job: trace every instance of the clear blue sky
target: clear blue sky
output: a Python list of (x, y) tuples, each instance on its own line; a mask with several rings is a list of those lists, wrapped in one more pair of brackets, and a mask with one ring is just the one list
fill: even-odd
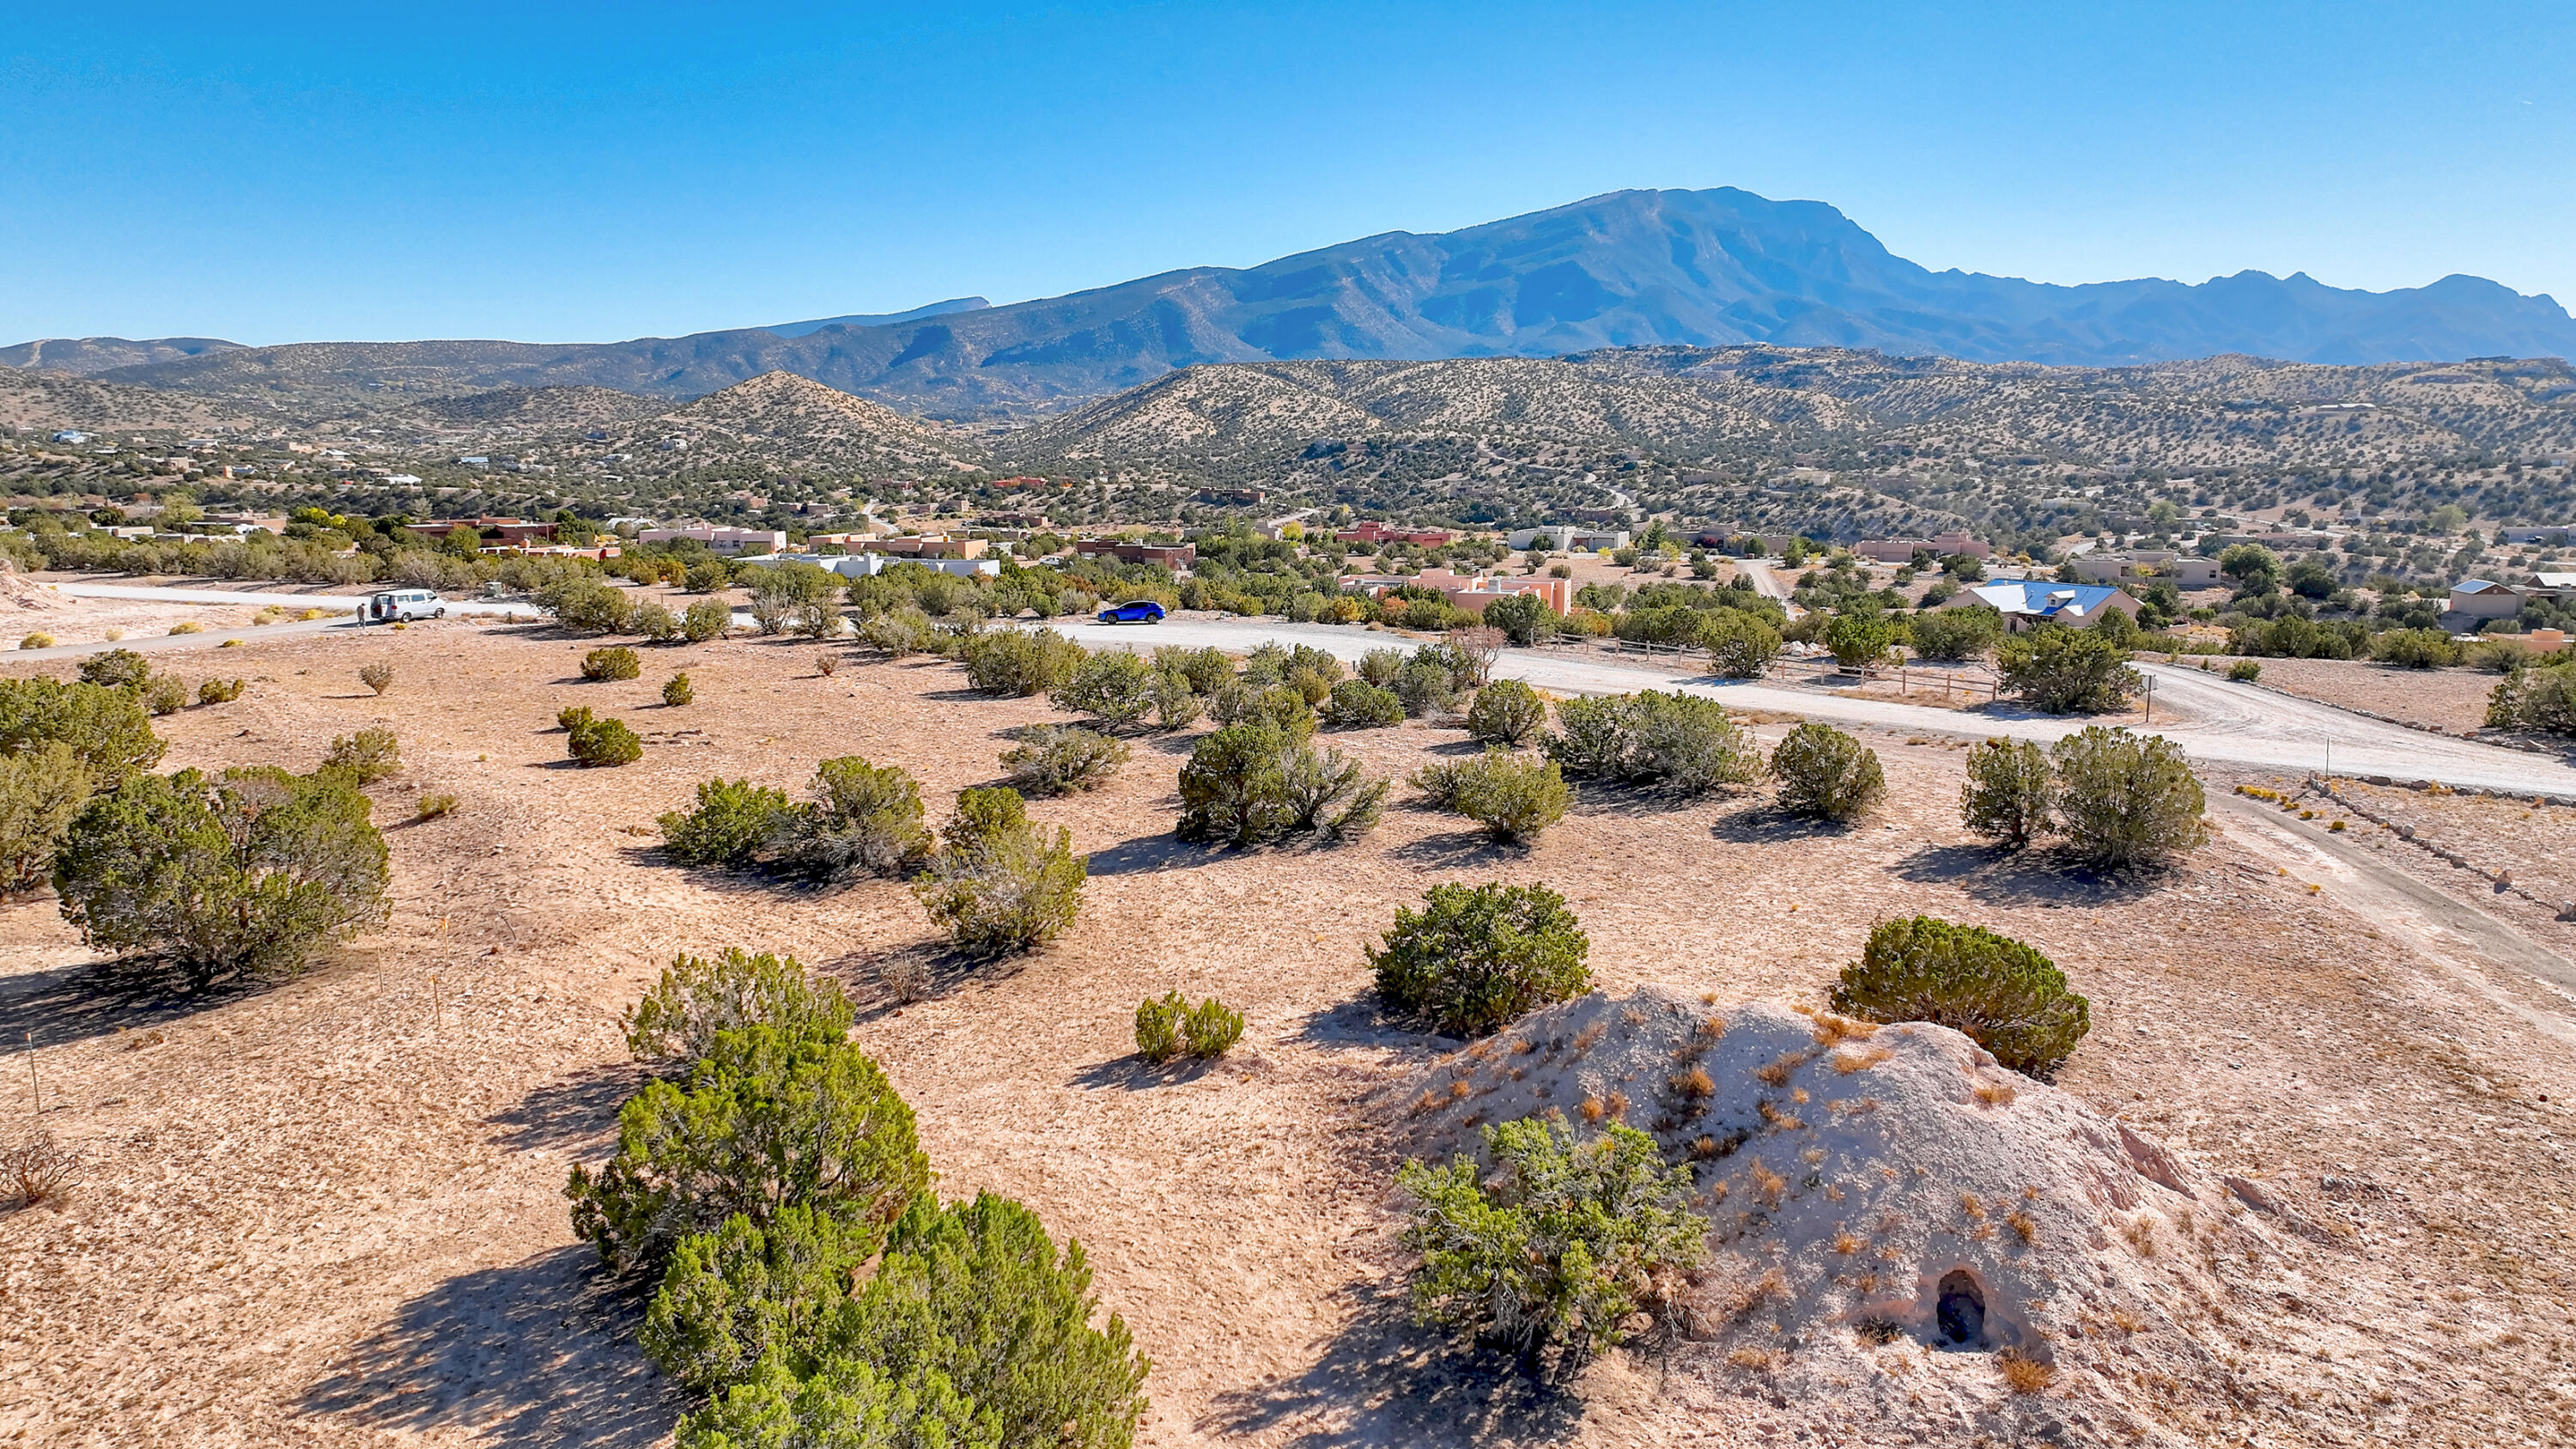
[(1779, 4), (1108, 4), (911, 6), (403, 4), (123, 6), (104, 0), (0, 32), (0, 343), (54, 335), (215, 335), (248, 342), (436, 337), (602, 340), (904, 308), (963, 293), (1020, 301), (1192, 264), (1240, 265), (1377, 231), (1450, 229), (1625, 187), (1729, 186), (1832, 203), (1917, 262), (2065, 282), (2262, 270), (2381, 290), (2466, 271), (2576, 304), (2576, 9), (2548, 3)]

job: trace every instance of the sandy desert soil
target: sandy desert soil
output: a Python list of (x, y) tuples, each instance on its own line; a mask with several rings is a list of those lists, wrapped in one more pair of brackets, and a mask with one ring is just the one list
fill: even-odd
[[(68, 580), (249, 592), (346, 595), (354, 590), (212, 580), (114, 575), (89, 576), (57, 574), (40, 577), (0, 571), (0, 649), (15, 649), (27, 634), (44, 633), (60, 646), (166, 635), (174, 625), (193, 621), (208, 630), (256, 628), (275, 621), (277, 614), (262, 616), (261, 606), (252, 604), (176, 603), (72, 596), (50, 586)], [(298, 617), (291, 608), (283, 617)]]
[(2362, 661), (2263, 659), (2260, 683), (2284, 692), (2344, 708), (2364, 710), (2394, 719), (2460, 734), (2483, 726), (2489, 696), (2500, 677), (2496, 675), (2462, 668), (2416, 670)]
[[(1181, 741), (1147, 740), (1110, 788), (1032, 811), (1070, 827), (1093, 867), (1082, 920), (1052, 947), (1007, 969), (950, 966), (901, 884), (814, 891), (678, 870), (660, 861), (651, 821), (715, 773), (798, 786), (818, 759), (856, 752), (918, 773), (936, 815), (958, 788), (994, 780), (1002, 730), (1053, 716), (1043, 702), (977, 698), (948, 664), (855, 662), (824, 678), (812, 647), (739, 640), (649, 653), (639, 682), (579, 683), (581, 641), (456, 621), (398, 632), (252, 642), (246, 699), (165, 719), (171, 765), (311, 764), (335, 734), (382, 722), (402, 735), (407, 770), (374, 791), (389, 825), (426, 789), (461, 797), (453, 817), (390, 828), (397, 906), (389, 927), (292, 984), (192, 1001), (99, 970), (45, 900), (0, 909), (0, 1040), (32, 1046), (0, 1063), (0, 1133), (27, 1131), (31, 1068), (45, 1126), (86, 1154), (87, 1178), (66, 1204), (0, 1215), (0, 1442), (52, 1445), (652, 1445), (682, 1407), (631, 1346), (638, 1307), (570, 1236), (560, 1188), (571, 1161), (601, 1156), (616, 1104), (635, 1087), (615, 1019), (673, 952), (733, 945), (787, 951), (847, 981), (864, 1004), (859, 1036), (913, 1103), (945, 1193), (1009, 1192), (1089, 1247), (1101, 1291), (1155, 1361), (1145, 1445), (1957, 1443), (2543, 1444), (2573, 1440), (2566, 1106), (2576, 1087), (2566, 996), (2502, 972), (2464, 981), (2231, 836), (2155, 882), (2100, 882), (1987, 851), (1957, 829), (1958, 749), (1875, 734), (1893, 803), (1849, 831), (1785, 824), (1755, 794), (1688, 804), (1600, 791), (1527, 854), (1496, 850), (1443, 816), (1398, 809), (1372, 839), (1344, 848), (1209, 853), (1170, 837)], [(2072, 1372), (2038, 1396), (2006, 1395), (1992, 1365), (1900, 1344), (1868, 1356), (1869, 1395), (1794, 1393), (1795, 1373), (1723, 1359), (1702, 1343), (1600, 1361), (1569, 1387), (1544, 1391), (1448, 1350), (1405, 1322), (1390, 1093), (1441, 1046), (1378, 1019), (1361, 950), (1428, 883), (1546, 880), (1584, 916), (1601, 985), (1813, 1006), (1877, 917), (1918, 911), (1978, 921), (2039, 944), (2093, 1000), (2094, 1030), (2057, 1085), (2206, 1165), (2259, 1183), (2283, 1210), (2269, 1249), (2224, 1263), (2218, 1297), (2154, 1306), (2229, 1348), (2214, 1364), (2113, 1316), (2096, 1322)], [(1170, 988), (1221, 995), (1251, 1018), (1243, 1048), (1212, 1070), (1158, 1074), (1130, 1056), (1134, 1003)], [(621, 770), (566, 769), (552, 715), (574, 701), (631, 721), (649, 744)], [(1333, 740), (1389, 773), (1463, 745), (1460, 733), (1418, 725)], [(876, 968), (898, 956), (935, 964), (939, 994), (898, 1010), (875, 991)], [(650, 703), (682, 664), (698, 684), (694, 707)], [(398, 675), (381, 700), (355, 683), (356, 666), (381, 657)], [(1928, 1399), (1905, 1385), (1933, 1373), (1975, 1392)]]

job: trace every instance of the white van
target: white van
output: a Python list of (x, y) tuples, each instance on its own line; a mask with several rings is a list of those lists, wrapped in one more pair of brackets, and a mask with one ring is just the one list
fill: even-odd
[(372, 595), (358, 613), (361, 623), (383, 623), (403, 620), (445, 617), (443, 601), (435, 591), (415, 588), (383, 592)]

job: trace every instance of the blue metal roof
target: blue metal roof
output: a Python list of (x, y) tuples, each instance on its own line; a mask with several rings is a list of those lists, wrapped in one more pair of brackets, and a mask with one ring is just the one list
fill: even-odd
[(2061, 612), (2089, 615), (2121, 592), (2117, 588), (2101, 585), (2069, 584), (2046, 580), (2019, 580), (1982, 585), (1973, 590), (1977, 595), (2006, 612), (2053, 616)]

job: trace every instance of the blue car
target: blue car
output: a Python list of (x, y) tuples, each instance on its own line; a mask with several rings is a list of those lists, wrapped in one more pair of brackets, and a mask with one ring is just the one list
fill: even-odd
[(1102, 609), (1096, 616), (1097, 621), (1104, 624), (1125, 623), (1159, 623), (1165, 619), (1165, 610), (1160, 604), (1149, 600), (1138, 600)]

